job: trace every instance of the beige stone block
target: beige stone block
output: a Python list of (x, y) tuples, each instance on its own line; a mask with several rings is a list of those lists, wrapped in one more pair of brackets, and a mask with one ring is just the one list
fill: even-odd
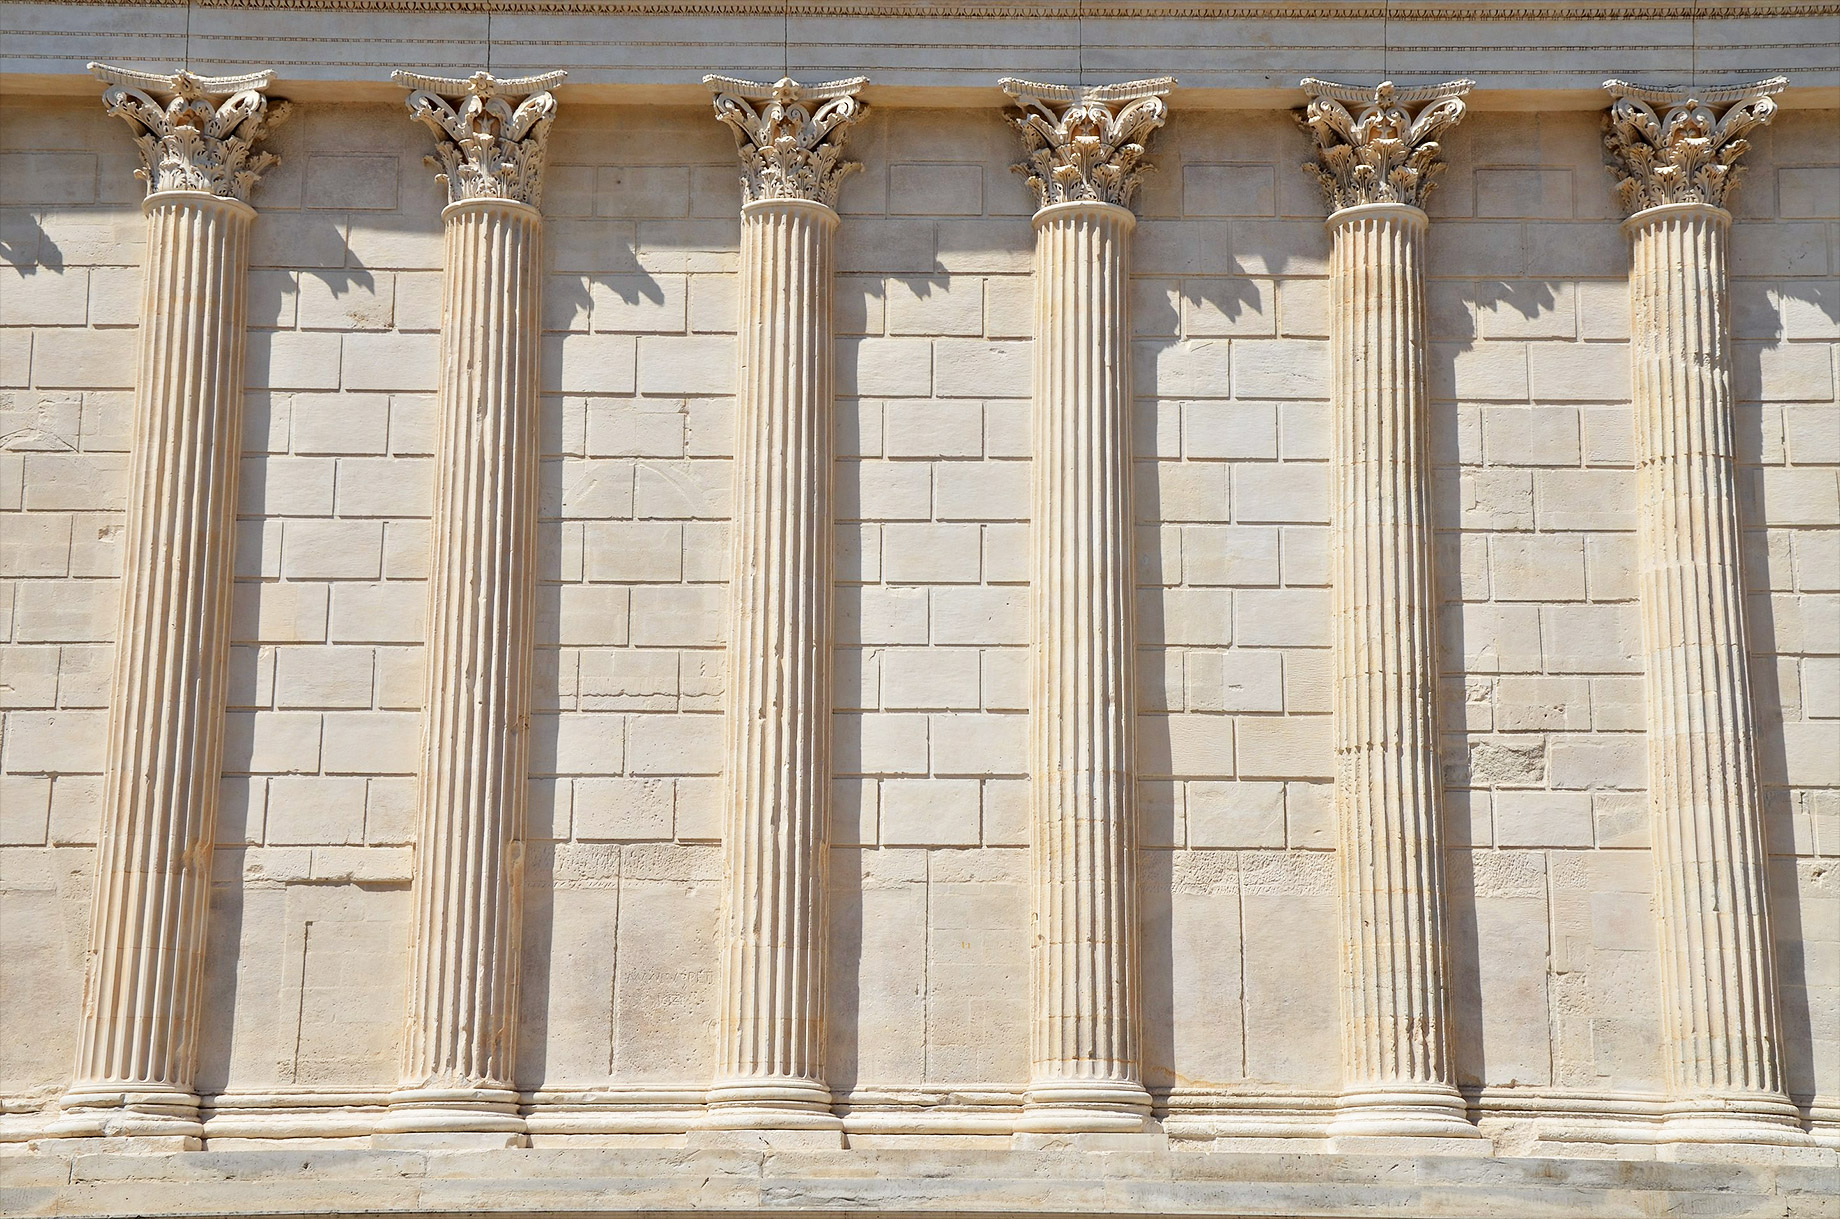
[(884, 779), (880, 785), (880, 834), (884, 846), (976, 846), (980, 840), (981, 792), (977, 779)]
[(1192, 782), (1186, 785), (1186, 811), (1187, 843), (1190, 848), (1281, 848), (1285, 845), (1284, 784), (1279, 782)]
[(1244, 647), (1327, 647), (1331, 642), (1330, 619), (1330, 598), (1325, 589), (1284, 589), (1280, 590), (1239, 590), (1234, 595), (1236, 642)]
[(362, 778), (333, 778), (314, 776), (284, 776), (270, 780), (265, 833), (267, 844), (278, 845), (362, 844), (365, 802), (365, 784)]
[(931, 769), (937, 775), (1019, 775), (1028, 773), (1028, 716), (969, 714), (932, 714), (929, 732)]
[(102, 711), (9, 711), (6, 715), (6, 745), (0, 759), (0, 771), (12, 775), (60, 775), (64, 773), (99, 773), (103, 767), (103, 736), (107, 730), (107, 714)]
[(1334, 772), (1328, 716), (1300, 716), (1266, 717), (1241, 716), (1234, 721), (1239, 777), (1272, 779), (1327, 778)]
[(313, 773), (319, 769), (322, 717), (318, 712), (280, 711), (233, 711), (227, 716), (224, 752), (225, 773), (279, 774), (284, 773)]
[(367, 775), (414, 774), (421, 758), (421, 716), (415, 712), (392, 711), (353, 712), (330, 712), (325, 716), (322, 737), (321, 768), (323, 772)]
[(1233, 480), (1233, 520), (1239, 524), (1263, 522), (1327, 523), (1329, 517), (1329, 480), (1326, 466), (1318, 463), (1283, 462), (1240, 466), (1235, 469)]
[[(723, 726), (719, 715), (639, 715), (632, 717), (628, 728), (629, 768), (634, 775), (695, 776), (720, 774), (722, 770)], [(565, 731), (572, 719), (585, 717), (564, 717)]]

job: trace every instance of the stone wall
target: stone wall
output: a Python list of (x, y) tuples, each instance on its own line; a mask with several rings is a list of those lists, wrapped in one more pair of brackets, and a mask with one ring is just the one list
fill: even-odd
[[(1457, 1080), (1503, 1150), (1524, 1145), (1539, 1114), (1658, 1115), (1666, 1092), (1649, 846), (1628, 343), (1627, 246), (1603, 168), (1599, 110), (1473, 113), (1443, 141), (1449, 168), (1430, 200), (1428, 311), (1451, 971)], [(853, 134), (837, 239), (834, 691), (828, 1081), (853, 1132), (1008, 1132), (1029, 1076), (1028, 583), (1032, 199), (1012, 173), (1017, 139), (995, 103), (980, 110), (877, 108)], [(705, 108), (574, 105), (564, 91), (547, 169), (537, 638), (517, 1075), (533, 1134), (681, 1132), (696, 1121), (714, 1065), (722, 876), (723, 685), (738, 231), (733, 142)], [(257, 188), (228, 719), (198, 1080), (222, 1135), (367, 1135), (398, 1076), (414, 846), (441, 295), (441, 195), (401, 105), (302, 104), (268, 143), (284, 160)], [(1240, 1133), (1327, 1120), (1339, 1084), (1338, 927), (1330, 735), (1328, 243), (1305, 140), (1285, 111), (1185, 111), (1175, 104), (1141, 195), (1132, 282), (1144, 1077), (1170, 1132)], [(82, 994), (119, 575), (143, 225), (130, 145), (93, 99), (9, 99), (1, 133), (4, 382), (0, 456), (5, 621), (0, 876), (0, 1133), (36, 1136), (70, 1076)], [(1840, 126), (1833, 111), (1788, 108), (1752, 139), (1732, 233), (1733, 367), (1750, 640), (1789, 1094), (1828, 1140), (1840, 1119), (1840, 748), (1840, 452), (1834, 406), (1840, 315)]]

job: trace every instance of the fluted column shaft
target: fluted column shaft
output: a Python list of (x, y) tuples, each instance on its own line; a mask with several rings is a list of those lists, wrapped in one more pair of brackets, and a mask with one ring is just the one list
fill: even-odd
[(514, 1081), (522, 873), (535, 606), (541, 217), (529, 203), (478, 197), (445, 208), (445, 268), (437, 456), (413, 917), (413, 948), (402, 1080), (383, 1128), (416, 1131), (504, 1131), (521, 1129)]
[(1669, 1133), (1682, 1137), (1767, 1137), (1772, 1127), (1793, 1128), (1797, 1115), (1784, 1094), (1779, 1062), (1781, 1034), (1765, 888), (1766, 853), (1761, 822), (1746, 646), (1731, 401), (1727, 265), (1728, 211), (1707, 203), (1674, 203), (1639, 212), (1624, 224), (1633, 241), (1631, 348), (1639, 483), (1639, 589), (1645, 649), (1649, 783), (1664, 1000), (1665, 1057), (1677, 1108)]
[(1462, 1134), (1470, 1132), (1451, 1075), (1442, 893), (1441, 797), (1437, 767), (1437, 680), (1422, 256), (1428, 220), (1419, 207), (1389, 202), (1342, 207), (1328, 219), (1333, 238), (1330, 272), (1333, 378), (1334, 679), (1333, 718), (1341, 907), (1344, 1093), (1336, 1134)]
[(824, 1076), (825, 909), (823, 876), (827, 866), (830, 745), (832, 454), (832, 245), (838, 218), (833, 208), (809, 199), (764, 199), (743, 205), (739, 265), (740, 306), (733, 537), (726, 691), (727, 784), (724, 827), (725, 880), (719, 1063), (710, 1097), (716, 1125), (835, 1126)]
[(194, 1088), (202, 1005), (210, 871), (223, 747), (236, 491), (241, 446), (248, 248), (254, 210), (241, 201), (199, 191), (153, 192), (143, 203), (147, 232), (121, 599), (86, 990), (74, 1081), (64, 1100), (65, 1114), (79, 1118), (85, 1108), (118, 1110), (105, 1120), (108, 1133), (196, 1133), (198, 1101)]
[(1140, 999), (1133, 784), (1135, 702), (1128, 290), (1132, 211), (1114, 203), (1083, 201), (1048, 205), (1035, 216), (1034, 458), (1031, 971), (1032, 981), (1031, 1076), (1025, 1125), (1037, 1130), (1140, 1130), (1150, 1105), (1140, 1074)]

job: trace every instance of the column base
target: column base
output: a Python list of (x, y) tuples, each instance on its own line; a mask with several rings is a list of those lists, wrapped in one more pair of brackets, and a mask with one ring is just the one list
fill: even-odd
[(527, 1142), (518, 1092), (506, 1088), (407, 1088), (391, 1093), (388, 1111), (379, 1119), (371, 1141), (379, 1147), (473, 1148), (524, 1146)]
[(1019, 1134), (1141, 1133), (1147, 1128), (1151, 1110), (1151, 1098), (1142, 1084), (1134, 1081), (1083, 1080), (1073, 1081), (1033, 1081), (1026, 1092), (1024, 1112), (1017, 1126)]
[(1328, 1131), (1332, 1150), (1364, 1150), (1348, 1144), (1349, 1140), (1396, 1139), (1431, 1140), (1466, 1140), (1486, 1149), (1489, 1145), (1468, 1119), (1466, 1102), (1453, 1086), (1433, 1084), (1398, 1084), (1343, 1091)]
[[(195, 1150), (202, 1147), (203, 1126), (200, 1114), (201, 1102), (197, 1094), (188, 1090), (155, 1084), (98, 1083), (73, 1085), (61, 1099), (59, 1115), (46, 1132), (52, 1138), (95, 1138), (132, 1141), (139, 1145), (123, 1150)], [(190, 1146), (168, 1146), (174, 1140)]]
[(837, 1131), (841, 1137), (842, 1120), (833, 1110), (830, 1089), (820, 1081), (798, 1077), (772, 1076), (729, 1080), (712, 1086), (706, 1094), (708, 1113), (700, 1127), (707, 1131)]
[(1812, 1139), (1802, 1127), (1799, 1110), (1784, 1096), (1767, 1093), (1749, 1093), (1735, 1095), (1698, 1097), (1673, 1103), (1670, 1107), (1657, 1141), (1672, 1144), (1735, 1144), (1785, 1146), (1811, 1146)]

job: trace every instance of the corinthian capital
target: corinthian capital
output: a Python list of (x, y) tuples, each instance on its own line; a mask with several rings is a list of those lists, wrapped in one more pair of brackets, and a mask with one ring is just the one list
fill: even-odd
[(551, 89), (562, 82), (567, 73), (559, 71), (538, 76), (500, 80), (482, 70), (465, 79), (433, 77), (400, 70), (392, 73), (392, 81), (411, 90), (407, 102), (412, 117), (436, 134), (437, 154), (426, 159), (430, 166), (442, 169), (435, 180), (447, 187), (450, 203), (478, 199), (503, 199), (540, 206), (547, 135), (559, 107)]
[[(1306, 78), (1299, 85), (1312, 98), (1298, 120), (1316, 139), (1318, 161), (1305, 163), (1304, 169), (1318, 178), (1332, 211), (1363, 204), (1387, 202), (1421, 207), (1443, 168), (1437, 136), (1456, 125), (1466, 112), (1463, 97), (1475, 83), (1466, 79), (1425, 87), (1399, 89), (1390, 81), (1371, 89)], [(1421, 105), (1415, 117), (1409, 106)]]
[(263, 92), (273, 81), (272, 71), (227, 77), (202, 77), (183, 70), (168, 76), (91, 63), (87, 69), (108, 87), (102, 95), (107, 112), (128, 122), (143, 163), (135, 175), (147, 182), (149, 194), (162, 191), (198, 191), (245, 202), (263, 173), (280, 160), (268, 152), (253, 153), (254, 145), (289, 114), (287, 102), (271, 105)]
[(1736, 163), (1750, 145), (1741, 135), (1753, 127), (1768, 123), (1778, 108), (1772, 97), (1787, 85), (1787, 78), (1779, 77), (1744, 85), (1696, 90), (1646, 87), (1614, 79), (1603, 84), (1615, 99), (1605, 119), (1605, 145), (1615, 162), (1608, 167), (1614, 179), (1617, 201), (1628, 215), (1667, 203), (1701, 203), (1724, 208), (1744, 169)]
[(741, 162), (741, 180), (746, 202), (779, 199), (811, 200), (834, 208), (842, 179), (862, 166), (842, 159), (846, 130), (867, 115), (867, 109), (856, 96), (868, 78), (856, 77), (805, 87), (786, 77), (771, 85), (711, 74), (702, 80), (713, 92), (716, 118), (733, 129)]
[(1176, 82), (1165, 77), (1091, 87), (1046, 84), (1007, 78), (998, 83), (1014, 100), (1022, 113), (1008, 116), (1022, 135), (1026, 160), (1011, 168), (1025, 177), (1038, 196), (1038, 206), (1077, 201), (1096, 201), (1129, 207), (1143, 176), (1155, 170), (1145, 159), (1144, 141), (1168, 119), (1165, 98)]

